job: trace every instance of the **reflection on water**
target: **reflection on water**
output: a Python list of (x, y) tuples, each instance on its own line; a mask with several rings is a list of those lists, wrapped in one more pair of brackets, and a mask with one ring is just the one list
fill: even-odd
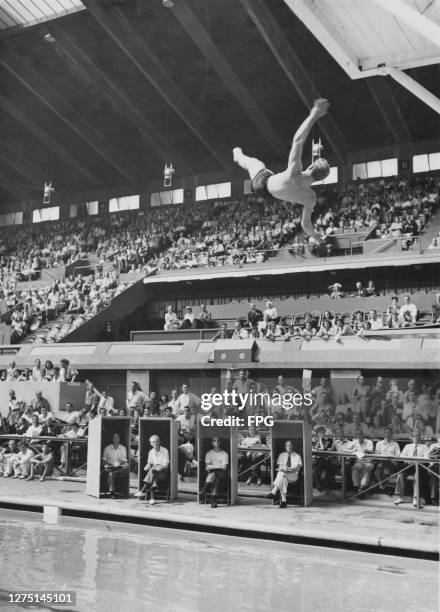
[(154, 604), (159, 612), (172, 611), (211, 612), (248, 611), (363, 611), (420, 610), (422, 594), (424, 612), (437, 610), (437, 563), (246, 539), (99, 521), (63, 518), (56, 524), (45, 524), (40, 515), (0, 511), (0, 552), (1, 556), (0, 587), (2, 591), (1, 610), (8, 610), (4, 595), (7, 590), (77, 590), (77, 609), (86, 612), (105, 610), (110, 612), (147, 610)]

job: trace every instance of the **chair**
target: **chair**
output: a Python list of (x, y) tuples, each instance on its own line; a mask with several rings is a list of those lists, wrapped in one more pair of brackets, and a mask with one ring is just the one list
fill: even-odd
[(300, 326), (304, 324), (305, 316), (305, 314), (303, 313), (298, 313), (294, 316), (293, 323), (294, 325), (298, 325)]
[[(298, 473), (298, 480), (295, 482), (289, 482), (287, 492), (286, 498), (288, 504), (297, 505), (304, 505), (304, 488), (303, 473), (303, 469), (301, 468)], [(277, 499), (278, 500), (272, 500), (272, 505), (277, 505), (281, 502)]]
[[(154, 490), (154, 496), (156, 500), (161, 501), (170, 502), (170, 471), (168, 467), (167, 474), (167, 478), (165, 483), (160, 483)], [(149, 487), (146, 492), (145, 503), (148, 503), (151, 497), (151, 490)], [(141, 500), (143, 498), (138, 498)]]
[[(154, 492), (155, 500), (159, 501), (170, 502), (170, 483), (168, 477), (166, 487), (160, 487), (155, 488)], [(151, 490), (147, 490), (145, 498), (145, 503), (149, 503), (151, 496)]]
[[(226, 471), (226, 479), (221, 485), (221, 489), (222, 489), (216, 499), (216, 503), (222, 503), (229, 506), (231, 505), (231, 487), (230, 476), (229, 471)], [(205, 489), (204, 500), (205, 504), (211, 503), (212, 495), (211, 491), (206, 491)]]
[(342, 320), (344, 324), (350, 324), (351, 322), (352, 315), (351, 312), (346, 311), (346, 312), (341, 313), (340, 317)]
[[(125, 498), (129, 498), (129, 471), (117, 475), (116, 480), (115, 487), (116, 491), (121, 497)], [(104, 497), (108, 494), (107, 483), (107, 475), (106, 471), (102, 468), (100, 476), (100, 497), (104, 496)]]
[(295, 315), (291, 314), (282, 314), (280, 318), (280, 325), (285, 327), (288, 326), (292, 325)]

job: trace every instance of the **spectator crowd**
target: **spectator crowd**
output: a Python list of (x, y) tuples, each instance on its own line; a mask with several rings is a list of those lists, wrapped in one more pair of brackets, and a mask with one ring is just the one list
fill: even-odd
[[(212, 418), (228, 415), (251, 415), (270, 416), (277, 420), (301, 420), (309, 422), (314, 431), (313, 450), (332, 450), (357, 456), (351, 468), (352, 485), (360, 495), (368, 487), (374, 471), (377, 482), (386, 481), (392, 467), (386, 462), (372, 462), (371, 454), (400, 457), (401, 451), (395, 441), (404, 440), (409, 448), (404, 456), (437, 459), (440, 433), (440, 384), (410, 378), (403, 382), (395, 378), (386, 379), (380, 376), (368, 381), (360, 374), (354, 384), (345, 384), (346, 392), (337, 393), (327, 377), (321, 378), (318, 385), (310, 387), (312, 402), (307, 406), (303, 401), (284, 408), (275, 397), (292, 396), (300, 392), (280, 374), (272, 385), (252, 379), (249, 370), (240, 370), (237, 378), (228, 377), (227, 388), (240, 394), (259, 394), (257, 403), (247, 400), (241, 412), (231, 401), (227, 406), (211, 407), (209, 413)], [(197, 467), (197, 426), (202, 415), (201, 400), (185, 383), (180, 389), (171, 390), (170, 395), (152, 390), (144, 392), (136, 381), (131, 383), (124, 405), (117, 405), (107, 389), (100, 391), (87, 379), (83, 406), (77, 407), (68, 402), (64, 410), (55, 417), (48, 401), (39, 390), (28, 404), (10, 390), (7, 409), (1, 408), (0, 434), (22, 436), (23, 440), (10, 440), (0, 447), (0, 471), (4, 477), (14, 477), (31, 480), (37, 475), (43, 480), (52, 473), (55, 464), (62, 470), (66, 464), (67, 447), (62, 438), (74, 439), (87, 437), (88, 422), (98, 416), (130, 416), (132, 444), (135, 449), (139, 440), (139, 419), (151, 417), (173, 418), (177, 421), (179, 437), (179, 477), (184, 480), (190, 469)], [(268, 431), (249, 426), (240, 431), (240, 472), (245, 474), (249, 485), (254, 478), (261, 484), (262, 451), (270, 446)], [(80, 373), (64, 358), (57, 369), (48, 361), (44, 366), (37, 360), (32, 370), (27, 371), (28, 379), (37, 381), (54, 380), (75, 381)], [(314, 466), (316, 489), (329, 487), (334, 479), (336, 465), (332, 459), (317, 457)], [(397, 504), (404, 501), (404, 480), (402, 475), (396, 486)], [(16, 368), (13, 361), (7, 371), (7, 381), (16, 380)], [(58, 442), (38, 444), (38, 437), (61, 438)], [(139, 460), (134, 449), (129, 460), (134, 470)], [(435, 490), (431, 496), (425, 489), (425, 499), (437, 501)], [(73, 452), (84, 454), (84, 447), (73, 445)], [(210, 394), (218, 392), (214, 387)]]
[[(157, 271), (264, 262), (282, 247), (288, 248), (294, 253), (302, 255), (307, 248), (315, 249), (314, 239), (302, 236), (300, 224), (300, 209), (285, 202), (265, 199), (251, 195), (240, 199), (158, 207), (146, 212), (127, 212), (96, 217), (84, 217), (20, 227), (19, 233), (13, 225), (0, 228), (0, 314), (15, 309), (12, 330), (13, 342), (21, 341), (32, 327), (63, 310), (73, 315), (64, 331), (57, 330), (52, 333), (56, 341), (110, 303), (112, 298), (128, 286), (129, 282), (117, 285), (116, 274), (102, 275), (103, 263), (111, 260), (118, 272), (143, 274)], [(374, 181), (357, 181), (343, 186), (327, 187), (319, 192), (315, 216), (315, 229), (325, 239), (337, 233), (372, 231), (377, 238), (406, 237), (403, 248), (408, 248), (422, 231), (439, 202), (439, 178), (435, 175), (418, 175), (410, 179), (399, 177)], [(32, 289), (22, 289), (17, 283), (39, 279), (42, 271), (67, 265), (81, 259), (95, 259), (98, 273), (86, 278), (76, 277)], [(438, 249), (439, 236), (435, 236), (429, 248)]]
[[(440, 320), (440, 293), (437, 293), (429, 310), (420, 311), (409, 295), (405, 294), (401, 302), (398, 295), (391, 295), (386, 309), (368, 308), (368, 300), (360, 302), (362, 307), (351, 312), (339, 313), (335, 310), (316, 311), (289, 315), (280, 315), (273, 302), (267, 301), (264, 311), (256, 307), (255, 303), (250, 303), (250, 309), (245, 318), (241, 317), (234, 322), (233, 329), (228, 329), (228, 325), (223, 321), (218, 332), (213, 336), (213, 340), (224, 339), (245, 340), (251, 338), (264, 338), (271, 341), (280, 340), (288, 341), (292, 338), (302, 338), (308, 341), (315, 337), (325, 341), (334, 340), (340, 342), (344, 336), (353, 336), (364, 337), (365, 332), (391, 329), (410, 328), (422, 323), (438, 324)], [(194, 329), (213, 328), (217, 325), (206, 305), (202, 304), (198, 312), (194, 312), (192, 307), (186, 306), (183, 317), (179, 318), (172, 305), (168, 305), (165, 315), (164, 331), (170, 331), (181, 329)], [(367, 298), (378, 295), (373, 282), (369, 281), (365, 289), (361, 282), (357, 282), (354, 292), (349, 297)], [(329, 287), (331, 299), (343, 298), (342, 285), (336, 282)]]

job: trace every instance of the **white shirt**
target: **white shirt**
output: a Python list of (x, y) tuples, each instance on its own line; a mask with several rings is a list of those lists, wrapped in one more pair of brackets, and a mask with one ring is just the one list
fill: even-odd
[(180, 429), (185, 432), (190, 433), (195, 427), (195, 419), (194, 415), (190, 415), (190, 418), (188, 419), (183, 415), (179, 415), (176, 420), (180, 425)]
[(84, 436), (84, 431), (82, 428), (78, 428), (77, 432), (73, 429), (68, 430), (66, 433), (60, 435), (59, 437), (68, 438), (74, 439), (79, 438)]
[(40, 424), (36, 426), (32, 425), (29, 426), (25, 433), (25, 437), (39, 437), (41, 434), (43, 427), (44, 426)]
[(73, 411), (69, 413), (68, 414), (66, 418), (67, 423), (72, 424), (77, 421), (78, 418), (80, 417), (81, 413), (80, 411)]
[(168, 406), (171, 407), (173, 415), (176, 416), (180, 414), (179, 401), (177, 397), (176, 399), (172, 399), (168, 402)]
[(397, 442), (393, 440), (387, 441), (385, 439), (377, 442), (375, 450), (375, 454), (387, 456), (400, 456), (400, 448)]
[(356, 439), (351, 441), (350, 446), (350, 452), (362, 454), (365, 454), (366, 451), (372, 452), (373, 450), (373, 442), (366, 438), (361, 442)]
[(170, 465), (169, 453), (167, 449), (161, 446), (160, 446), (158, 451), (151, 449), (148, 454), (147, 460), (147, 464), (156, 467), (166, 468)]
[(15, 455), (15, 459), (21, 464), (31, 461), (29, 460), (34, 456), (34, 452), (29, 448), (27, 448), (24, 452), (20, 451)]
[(264, 310), (264, 317), (270, 319), (268, 320), (273, 320), (277, 318), (277, 309), (274, 307), (270, 308), (268, 308)]
[(40, 412), (39, 420), (41, 423), (45, 423), (51, 418), (53, 418), (53, 415), (49, 410), (45, 416), (41, 413)]
[(419, 457), (426, 458), (428, 455), (428, 447), (424, 444), (418, 444), (416, 449), (416, 444), (412, 443), (406, 445), (402, 451), (401, 457)]
[(200, 399), (194, 394), (190, 392), (186, 393), (181, 393), (177, 399), (177, 405), (179, 413), (183, 413), (183, 409), (187, 406), (194, 407), (200, 405)]
[(104, 407), (107, 411), (107, 413), (114, 408), (114, 399), (110, 396), (106, 396), (108, 397), (101, 396), (101, 397), (98, 404), (98, 410)]
[(284, 451), (278, 456), (277, 460), (277, 464), (279, 468), (287, 468), (289, 460), (289, 454), (290, 456), (290, 469), (299, 469), (302, 465), (302, 460), (299, 454), (293, 451), (291, 452)]
[(229, 458), (227, 452), (223, 450), (214, 451), (216, 450), (211, 450), (206, 453), (205, 458), (205, 466), (210, 466), (215, 469), (224, 469), (228, 466), (229, 462)]
[(73, 377), (77, 377), (78, 375), (78, 371), (70, 365), (67, 368), (63, 367), (60, 370), (60, 381), (62, 382), (66, 382), (70, 381)]
[(401, 307), (399, 313), (399, 318), (403, 318), (405, 312), (409, 312), (410, 313), (413, 320), (414, 321), (416, 320), (417, 314), (417, 307), (415, 304), (411, 303), (410, 304), (406, 304)]
[(103, 453), (102, 460), (110, 465), (121, 464), (127, 463), (127, 452), (125, 446), (120, 444), (115, 448), (113, 444), (109, 444), (111, 445), (106, 446)]
[(32, 380), (37, 381), (41, 381), (43, 377), (43, 368), (37, 369), (39, 368), (33, 367), (32, 370)]
[(369, 318), (370, 328), (373, 331), (378, 330), (383, 328), (383, 323), (381, 319), (380, 318), (376, 318), (375, 320), (371, 318), (370, 320)]
[(244, 328), (240, 328), (242, 329), (235, 329), (232, 335), (231, 339), (247, 339), (249, 338), (249, 334), (247, 330)]
[(141, 409), (142, 405), (147, 398), (147, 396), (141, 391), (137, 390), (134, 392), (130, 391), (127, 396), (126, 405), (128, 409)]

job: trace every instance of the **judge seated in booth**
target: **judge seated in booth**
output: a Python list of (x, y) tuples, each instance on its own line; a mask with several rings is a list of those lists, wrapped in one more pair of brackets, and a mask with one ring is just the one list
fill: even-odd
[(127, 481), (129, 476), (127, 450), (120, 442), (120, 435), (115, 432), (112, 437), (112, 443), (104, 448), (102, 459), (105, 479), (105, 493), (109, 492), (112, 498), (120, 496), (126, 496), (124, 492), (127, 487)]
[(219, 437), (214, 437), (211, 442), (212, 446), (212, 450), (208, 451), (205, 456), (205, 469), (207, 473), (205, 483), (200, 492), (201, 503), (205, 503), (204, 497), (206, 493), (211, 493), (211, 507), (216, 508), (221, 485), (222, 483), (227, 486), (227, 480), (228, 476), (227, 472), (229, 464), (229, 456), (227, 452), (221, 449), (221, 441)]
[(146, 465), (144, 469), (146, 473), (144, 480), (144, 484), (140, 490), (135, 495), (135, 497), (142, 498), (146, 496), (150, 491), (150, 505), (156, 504), (155, 494), (158, 490), (168, 485), (169, 481), (169, 471), (170, 463), (169, 450), (160, 445), (160, 438), (156, 435), (152, 435), (149, 439), (152, 448), (149, 452)]
[(293, 442), (289, 440), (285, 442), (285, 451), (280, 453), (276, 461), (277, 467), (277, 474), (273, 483), (273, 487), (271, 491), (267, 496), (267, 499), (278, 500), (281, 495), (280, 504), (280, 508), (287, 508), (287, 494), (289, 483), (294, 483), (298, 481), (299, 473), (302, 466), (302, 460), (299, 454), (293, 451)]

